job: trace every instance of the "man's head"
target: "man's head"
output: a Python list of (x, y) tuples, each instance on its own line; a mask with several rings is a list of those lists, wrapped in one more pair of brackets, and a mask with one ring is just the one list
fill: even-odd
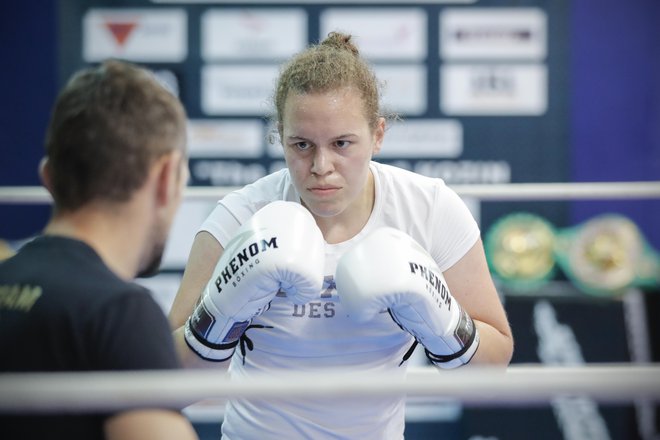
[(83, 70), (75, 74), (60, 93), (55, 104), (46, 136), (46, 152), (49, 170), (49, 187), (57, 210), (72, 211), (93, 200), (116, 202), (127, 201), (135, 190), (141, 187), (146, 178), (149, 167), (161, 156), (179, 149), (185, 158), (185, 130), (186, 118), (184, 110), (178, 99), (157, 82), (148, 71), (128, 63), (112, 60), (94, 68)]
[(126, 62), (111, 60), (96, 67), (83, 70), (75, 74), (60, 93), (55, 103), (45, 141), (46, 156), (41, 169), (42, 180), (53, 196), (55, 215), (66, 215), (93, 207), (109, 207), (109, 211), (129, 202), (145, 188), (149, 188), (152, 210), (148, 213), (150, 233), (144, 249), (136, 249), (141, 254), (139, 272), (155, 271), (158, 266), (174, 214), (179, 205), (182, 190), (187, 178), (186, 129), (186, 113), (179, 100), (160, 84), (149, 71)]

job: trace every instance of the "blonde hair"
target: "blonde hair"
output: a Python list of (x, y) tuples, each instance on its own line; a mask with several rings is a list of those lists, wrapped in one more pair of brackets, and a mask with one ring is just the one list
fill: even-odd
[(355, 89), (361, 93), (366, 117), (370, 127), (375, 128), (381, 115), (380, 104), (380, 86), (370, 66), (361, 56), (350, 35), (332, 32), (321, 43), (311, 46), (291, 59), (282, 69), (277, 85), (274, 100), (277, 121), (281, 121), (286, 100), (291, 93), (302, 94), (321, 93), (335, 90), (346, 87)]

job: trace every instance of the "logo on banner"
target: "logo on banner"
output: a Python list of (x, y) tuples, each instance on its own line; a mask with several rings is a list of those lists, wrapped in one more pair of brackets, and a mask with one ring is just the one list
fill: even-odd
[(333, 30), (340, 29), (354, 36), (362, 54), (369, 59), (407, 61), (422, 60), (427, 56), (427, 34), (428, 30), (427, 15), (423, 10), (416, 8), (333, 8), (323, 12), (320, 18), (321, 34), (326, 35)]
[(187, 55), (187, 15), (184, 9), (127, 9), (91, 9), (83, 16), (83, 57), (86, 62), (94, 62), (108, 58), (119, 57), (127, 60), (142, 62), (182, 62)]
[(106, 21), (105, 25), (112, 35), (119, 46), (124, 46), (125, 43), (130, 35), (137, 25), (137, 22), (116, 22)]
[(521, 59), (538, 61), (545, 58), (547, 51), (547, 18), (544, 10), (537, 8), (476, 8), (472, 9), (454, 8), (448, 8), (440, 14), (440, 27), (441, 31), (440, 46), (441, 57), (448, 59), (500, 59), (504, 60)]

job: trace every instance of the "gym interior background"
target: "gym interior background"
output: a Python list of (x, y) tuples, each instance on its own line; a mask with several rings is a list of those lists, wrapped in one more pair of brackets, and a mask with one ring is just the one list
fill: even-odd
[[(40, 3), (16, 2), (4, 6), (0, 29), (3, 59), (0, 118), (0, 186), (38, 186), (37, 165), (43, 153), (44, 131), (57, 90), (74, 70), (107, 57), (126, 58), (149, 67), (182, 99), (190, 116), (191, 186), (241, 186), (283, 165), (278, 144), (268, 144), (268, 101), (279, 63), (335, 28), (354, 33), (363, 53), (373, 61), (378, 76), (385, 81), (384, 103), (403, 118), (389, 131), (380, 160), (444, 179), (449, 184), (660, 181), (660, 3), (656, 0), (458, 0), (407, 2), (217, 2), (125, 0), (48, 0)], [(657, 277), (614, 292), (593, 291), (584, 286), (567, 255), (557, 255), (557, 267), (523, 288), (515, 279), (498, 279), (516, 339), (515, 363), (577, 364), (595, 362), (659, 361), (660, 329), (652, 318), (660, 312)], [(532, 408), (473, 408), (452, 404), (412, 405), (406, 438), (452, 438), (527, 439), (533, 426), (536, 439), (574, 438), (589, 427), (614, 439), (658, 438), (658, 409), (647, 404), (608, 407), (574, 399)], [(555, 235), (579, 239), (593, 220), (612, 213), (632, 222), (641, 236), (645, 258), (657, 263), (660, 246), (660, 199), (643, 200), (487, 202), (467, 199), (486, 237), (521, 212), (544, 220)], [(154, 290), (165, 310), (171, 302), (196, 228), (212, 207), (214, 202), (185, 202), (175, 224), (161, 275), (143, 282)], [(47, 205), (0, 204), (0, 237), (16, 247), (43, 228), (50, 212)], [(190, 411), (201, 434), (217, 439), (218, 406), (212, 405)]]

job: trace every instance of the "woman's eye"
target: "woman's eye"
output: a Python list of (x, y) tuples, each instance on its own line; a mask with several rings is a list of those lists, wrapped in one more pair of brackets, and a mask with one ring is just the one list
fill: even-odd
[(335, 144), (338, 148), (343, 149), (349, 146), (351, 142), (343, 140), (339, 140), (335, 142)]
[(296, 148), (300, 150), (306, 150), (310, 148), (310, 144), (307, 142), (297, 142), (295, 145)]

